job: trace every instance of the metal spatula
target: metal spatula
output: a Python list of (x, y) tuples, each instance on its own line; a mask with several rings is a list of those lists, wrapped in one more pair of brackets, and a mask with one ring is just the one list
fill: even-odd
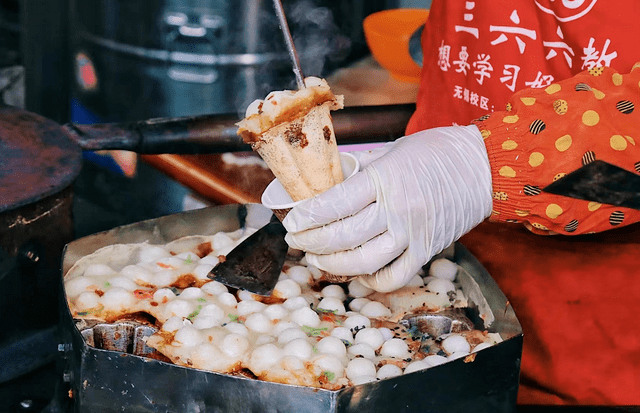
[[(287, 254), (288, 246), (284, 240), (286, 230), (276, 217), (272, 216), (271, 221), (235, 248), (227, 255), (225, 260), (212, 269), (208, 277), (233, 287), (244, 289), (259, 295), (270, 295), (277, 282)], [(281, 1), (273, 0), (274, 6), (292, 63), (297, 85), (300, 90), (305, 87), (304, 80), (299, 60), (288, 25)]]
[(261, 228), (237, 246), (227, 255), (225, 260), (216, 265), (209, 273), (208, 277), (229, 286), (246, 290), (259, 295), (267, 296), (271, 294), (280, 275), (288, 250), (288, 246), (284, 239), (286, 230), (274, 214), (268, 224)]

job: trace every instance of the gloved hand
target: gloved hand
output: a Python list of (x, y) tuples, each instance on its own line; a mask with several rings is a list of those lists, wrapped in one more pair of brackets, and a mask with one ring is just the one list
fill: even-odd
[(455, 126), (432, 129), (404, 137), (375, 150), (354, 153), (360, 160), (362, 171), (342, 183), (315, 197), (304, 201), (289, 212), (283, 223), (288, 232), (286, 240), (292, 248), (305, 250), (308, 263), (336, 275), (360, 275), (364, 284), (378, 291), (392, 291), (403, 286), (434, 256), (490, 215), (492, 204), (491, 173), (487, 154), (480, 131), (474, 126)]

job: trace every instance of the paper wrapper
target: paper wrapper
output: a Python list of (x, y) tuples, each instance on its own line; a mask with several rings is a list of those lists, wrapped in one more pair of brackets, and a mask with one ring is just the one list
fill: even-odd
[(253, 149), (257, 151), (294, 201), (298, 201), (312, 197), (323, 192), (342, 181), (343, 177), (338, 149), (330, 113), (331, 102), (326, 102), (311, 109), (306, 115), (278, 125), (264, 132), (258, 140), (252, 144)]
[[(284, 123), (273, 128), (262, 135), (261, 141), (255, 144), (254, 148), (265, 161), (291, 197), (293, 201), (299, 201), (312, 197), (325, 191), (343, 180), (343, 173), (330, 114), (330, 103), (326, 103), (312, 109), (307, 115), (290, 122)], [(339, 276), (321, 270), (322, 274), (321, 279), (334, 283), (341, 283), (349, 280), (353, 277)], [(291, 209), (273, 209), (274, 214), (282, 221)]]

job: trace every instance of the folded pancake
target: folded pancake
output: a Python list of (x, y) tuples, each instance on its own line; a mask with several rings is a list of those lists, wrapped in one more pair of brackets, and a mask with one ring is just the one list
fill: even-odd
[(264, 160), (294, 201), (306, 199), (321, 193), (340, 182), (343, 178), (338, 150), (330, 112), (343, 108), (343, 96), (334, 96), (325, 80), (314, 77), (305, 78), (306, 88), (296, 91), (279, 91), (270, 93), (264, 100), (256, 100), (248, 107), (245, 119), (238, 123), (238, 133)]

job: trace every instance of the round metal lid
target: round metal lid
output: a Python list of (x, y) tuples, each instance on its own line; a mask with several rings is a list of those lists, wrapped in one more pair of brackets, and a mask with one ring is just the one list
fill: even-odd
[(14, 107), (0, 107), (0, 213), (12, 209), (34, 202), (60, 191), (70, 185), (78, 174), (81, 167), (81, 148), (65, 135), (58, 124), (41, 116)]

